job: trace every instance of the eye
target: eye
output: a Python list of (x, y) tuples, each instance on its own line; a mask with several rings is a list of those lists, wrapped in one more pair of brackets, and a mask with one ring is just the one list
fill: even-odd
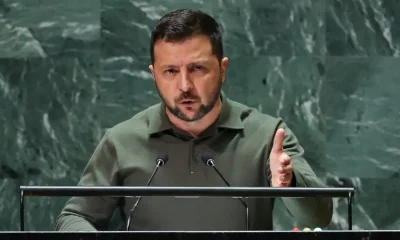
[(195, 71), (199, 71), (203, 69), (203, 67), (201, 66), (195, 66), (194, 69)]
[(166, 72), (165, 73), (169, 74), (173, 74), (177, 72), (173, 69), (168, 69), (164, 71)]

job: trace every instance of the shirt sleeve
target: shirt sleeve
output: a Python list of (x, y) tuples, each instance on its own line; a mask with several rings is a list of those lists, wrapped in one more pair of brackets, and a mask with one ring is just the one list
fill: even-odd
[[(111, 218), (117, 207), (120, 198), (107, 196), (103, 197), (91, 196), (89, 197), (72, 197), (68, 200), (61, 213), (57, 218), (54, 227), (56, 231), (91, 231), (104, 230), (107, 228)], [(118, 184), (118, 161), (115, 147), (109, 130), (108, 129), (96, 148), (83, 172), (82, 176), (78, 184), (80, 186), (114, 186)]]
[[(282, 200), (287, 209), (292, 216), (302, 224), (309, 227), (325, 227), (330, 224), (333, 212), (333, 205), (332, 198), (326, 197), (293, 198), (282, 197)], [(292, 187), (311, 187), (315, 188), (326, 187), (316, 175), (307, 162), (304, 157), (304, 150), (299, 143), (298, 140), (294, 134), (282, 120), (277, 129), (282, 127), (285, 131), (284, 146), (283, 144), (284, 152), (290, 156), (293, 166), (293, 172)], [(271, 179), (271, 173), (268, 167), (268, 172), (267, 174), (270, 181)]]

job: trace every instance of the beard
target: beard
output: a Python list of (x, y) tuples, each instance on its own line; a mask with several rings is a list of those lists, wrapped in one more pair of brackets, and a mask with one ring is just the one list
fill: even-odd
[(190, 118), (181, 111), (176, 104), (185, 99), (195, 100), (201, 102), (201, 99), (197, 96), (194, 95), (190, 92), (185, 92), (181, 94), (178, 98), (174, 99), (174, 106), (171, 105), (162, 94), (156, 83), (156, 87), (159, 95), (162, 100), (169, 111), (176, 117), (186, 122), (194, 122), (201, 119), (206, 115), (213, 109), (217, 102), (219, 98), (221, 91), (222, 85), (222, 81), (221, 77), (219, 77), (217, 85), (212, 89), (210, 94), (206, 100), (209, 102), (204, 103), (206, 104), (201, 103), (197, 113), (192, 117)]

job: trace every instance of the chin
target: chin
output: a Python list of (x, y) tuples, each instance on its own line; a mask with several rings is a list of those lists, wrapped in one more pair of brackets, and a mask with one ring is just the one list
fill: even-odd
[(192, 121), (196, 120), (198, 115), (196, 114), (185, 114), (183, 111), (182, 114), (184, 117), (185, 118)]
[(202, 118), (199, 118), (199, 113), (197, 112), (195, 113), (191, 112), (188, 114), (187, 112), (183, 111), (181, 111), (179, 115), (180, 115), (179, 117), (180, 119), (185, 121), (188, 122), (194, 122), (199, 120)]

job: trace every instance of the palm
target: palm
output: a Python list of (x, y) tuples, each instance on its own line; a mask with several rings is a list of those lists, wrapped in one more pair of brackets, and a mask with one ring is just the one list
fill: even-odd
[(279, 157), (281, 153), (276, 153), (271, 151), (270, 156), (270, 168), (272, 176), (273, 185), (276, 186), (277, 186), (279, 182), (278, 180), (277, 182), (278, 178), (277, 176), (279, 175), (278, 171), (281, 166), (280, 162), (279, 161)]

